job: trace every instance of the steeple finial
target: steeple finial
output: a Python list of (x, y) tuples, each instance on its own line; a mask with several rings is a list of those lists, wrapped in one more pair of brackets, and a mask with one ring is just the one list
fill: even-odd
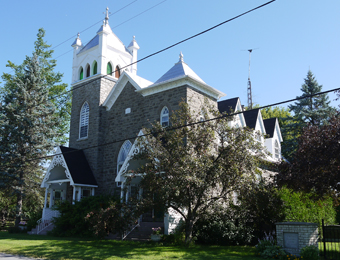
[(78, 40), (80, 37), (80, 33), (78, 31), (77, 38)]
[(182, 51), (179, 56), (179, 62), (184, 62), (183, 57)]
[(109, 15), (110, 14), (112, 13), (108, 11), (110, 10), (109, 9), (107, 6), (106, 11), (104, 14), (105, 14), (105, 19), (104, 24), (107, 25), (108, 25)]

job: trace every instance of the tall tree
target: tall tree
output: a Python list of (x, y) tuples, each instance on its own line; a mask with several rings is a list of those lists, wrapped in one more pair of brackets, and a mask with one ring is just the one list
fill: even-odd
[(310, 125), (305, 127), (301, 135), (298, 139), (298, 148), (291, 162), (281, 162), (279, 168), (278, 183), (281, 185), (286, 185), (296, 190), (310, 192), (311, 190), (317, 193), (321, 197), (326, 194), (332, 193), (339, 190), (340, 176), (340, 119), (338, 116), (330, 119), (328, 123), (320, 126), (316, 125)]
[(57, 129), (59, 125), (60, 119), (56, 113), (55, 105), (48, 100), (49, 96), (48, 81), (45, 76), (45, 71), (39, 66), (39, 57), (35, 55), (31, 58), (26, 58), (25, 65), (22, 70), (8, 81), (7, 80), (6, 91), (2, 97), (0, 109), (0, 155), (1, 159), (0, 166), (1, 185), (9, 187), (15, 193), (16, 201), (16, 226), (18, 226), (21, 219), (23, 200), (26, 194), (32, 190), (37, 188), (41, 180), (42, 168), (41, 161), (35, 159), (45, 155), (52, 150), (55, 144), (53, 141), (58, 134)]
[[(202, 113), (194, 113), (187, 104), (181, 103), (181, 109), (173, 113), (170, 120), (172, 126), (164, 129), (159, 123), (153, 125), (152, 129), (144, 129), (145, 133), (152, 134), (139, 139), (140, 154), (136, 155), (135, 159), (146, 161), (146, 164), (138, 171), (143, 173), (140, 186), (143, 190), (143, 197), (137, 201), (137, 208), (141, 208), (141, 214), (146, 206), (173, 210), (182, 217), (185, 223), (185, 239), (187, 243), (191, 242), (193, 227), (198, 219), (209, 212), (218, 204), (222, 205), (231, 198), (233, 191), (238, 191), (245, 182), (250, 181), (259, 173), (258, 164), (263, 155), (262, 148), (254, 138), (253, 131), (246, 128), (229, 128), (227, 118), (196, 124)], [(218, 112), (208, 108), (204, 119), (208, 119), (209, 115), (221, 116)]]
[[(63, 74), (59, 72), (55, 72), (54, 70), (57, 64), (55, 59), (52, 58), (53, 50), (50, 49), (51, 45), (49, 45), (44, 41), (45, 33), (45, 29), (40, 28), (37, 35), (37, 39), (34, 43), (34, 50), (32, 56), (36, 56), (42, 74), (45, 79), (45, 83), (48, 90), (48, 97), (55, 106), (56, 107), (55, 112), (60, 119), (60, 123), (57, 129), (59, 134), (55, 138), (57, 143), (63, 144), (67, 142), (68, 136), (64, 134), (69, 132), (69, 123), (71, 111), (71, 93), (67, 91), (67, 84), (61, 82)], [(12, 88), (15, 88), (15, 81), (16, 77), (22, 77), (25, 73), (25, 67), (30, 63), (31, 57), (27, 56), (21, 65), (17, 65), (9, 61), (6, 66), (14, 70), (14, 74), (8, 73), (3, 73), (2, 78), (5, 83), (0, 90), (0, 95), (3, 95)]]
[(285, 129), (285, 133), (288, 137), (285, 144), (285, 148), (283, 151), (285, 157), (291, 160), (296, 150), (298, 145), (297, 141), (303, 130), (307, 125), (311, 125), (320, 126), (326, 123), (336, 112), (335, 108), (331, 107), (329, 99), (327, 94), (318, 95), (310, 97), (310, 96), (322, 91), (322, 85), (319, 85), (312, 72), (309, 70), (302, 86), (301, 90), (303, 94), (296, 98), (303, 98), (288, 106), (290, 111), (294, 113), (292, 117), (287, 120), (291, 121), (286, 125)]

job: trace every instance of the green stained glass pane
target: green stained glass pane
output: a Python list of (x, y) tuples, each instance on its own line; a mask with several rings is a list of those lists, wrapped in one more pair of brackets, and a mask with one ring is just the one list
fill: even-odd
[(112, 75), (112, 66), (109, 62), (107, 65), (107, 74)]
[(83, 78), (83, 68), (81, 68), (80, 75), (79, 79), (82, 80)]
[(96, 61), (93, 67), (93, 75), (97, 74), (97, 63)]

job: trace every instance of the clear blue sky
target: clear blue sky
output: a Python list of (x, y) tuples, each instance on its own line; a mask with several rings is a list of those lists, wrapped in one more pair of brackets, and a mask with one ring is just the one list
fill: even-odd
[[(184, 55), (184, 61), (209, 85), (222, 91), (228, 95), (222, 99), (240, 97), (242, 104), (247, 105), (248, 54), (247, 49), (258, 48), (252, 52), (251, 75), (254, 103), (265, 105), (296, 97), (301, 94), (300, 89), (309, 67), (325, 90), (339, 87), (340, 56), (339, 52), (340, 42), (340, 0), (277, 0), (270, 5), (239, 18), (216, 29), (138, 64), (138, 75), (154, 82), (178, 61), (178, 55), (182, 51)], [(174, 0), (128, 0), (124, 1), (112, 0), (54, 1), (37, 0), (33, 1), (2, 1), (0, 12), (1, 47), (0, 52), (0, 72), (11, 72), (5, 66), (8, 60), (20, 64), (27, 55), (31, 55), (38, 30), (42, 26), (46, 31), (46, 41), (54, 47), (71, 37), (67, 42), (57, 47), (54, 54), (58, 64), (57, 70), (64, 73), (64, 82), (70, 84), (72, 68), (72, 43), (77, 33), (104, 19), (103, 13), (108, 5), (111, 14), (128, 4), (133, 3), (110, 17), (109, 23), (114, 32), (127, 47), (134, 34), (140, 47), (138, 58), (143, 57), (264, 3), (266, 0)], [(81, 42), (86, 43), (95, 35), (102, 22), (80, 34)], [(134, 18), (133, 17), (159, 3), (159, 5)], [(331, 102), (335, 107), (340, 102)], [(329, 95), (333, 100), (336, 95)]]

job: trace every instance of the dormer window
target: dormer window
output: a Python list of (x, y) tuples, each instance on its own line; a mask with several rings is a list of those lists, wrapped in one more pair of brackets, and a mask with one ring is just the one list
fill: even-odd
[(277, 140), (275, 140), (274, 151), (274, 155), (276, 159), (279, 159), (280, 157), (280, 151), (279, 144)]
[(120, 68), (117, 66), (116, 65), (115, 72), (115, 77), (118, 78), (120, 77)]
[(117, 173), (119, 172), (125, 161), (130, 150), (132, 145), (130, 141), (128, 140), (126, 141), (125, 141), (120, 149), (118, 156), (117, 163)]
[(79, 74), (79, 80), (82, 80), (83, 78), (83, 69), (81, 66)]
[(112, 66), (110, 62), (107, 64), (107, 75), (111, 75), (112, 77)]
[(89, 118), (89, 106), (87, 102), (85, 102), (82, 107), (80, 115), (80, 121), (79, 138), (81, 138), (79, 139), (88, 137)]
[(160, 119), (160, 120), (162, 127), (166, 127), (169, 126), (169, 111), (167, 107), (164, 107), (161, 112)]
[(91, 65), (87, 64), (86, 69), (86, 77), (90, 77), (90, 66)]

